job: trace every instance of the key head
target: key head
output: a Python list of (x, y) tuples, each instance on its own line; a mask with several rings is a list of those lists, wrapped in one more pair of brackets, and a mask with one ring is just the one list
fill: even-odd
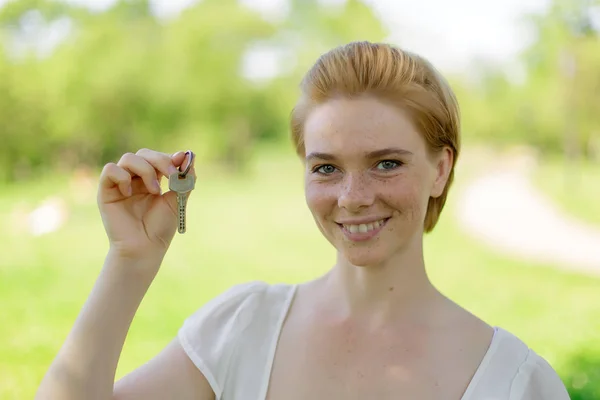
[(193, 190), (195, 186), (195, 180), (194, 176), (188, 174), (183, 177), (180, 176), (179, 173), (174, 173), (169, 176), (169, 190), (179, 193), (187, 193)]

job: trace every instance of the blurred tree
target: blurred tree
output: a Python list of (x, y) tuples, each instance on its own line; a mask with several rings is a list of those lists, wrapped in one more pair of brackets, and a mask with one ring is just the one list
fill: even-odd
[[(195, 148), (203, 160), (220, 162), (234, 172), (243, 168), (256, 142), (286, 139), (288, 113), (297, 94), (293, 91), (308, 64), (329, 48), (356, 39), (380, 40), (384, 34), (380, 23), (367, 6), (358, 0), (351, 0), (333, 5), (291, 0), (289, 14), (281, 20), (270, 20), (235, 0), (202, 0), (169, 21), (153, 15), (149, 0), (119, 0), (105, 11), (95, 12), (63, 2), (47, 0), (14, 0), (0, 8), (1, 47), (0, 52), (0, 161), (4, 179), (19, 179), (51, 167), (72, 168), (80, 163), (96, 166), (115, 159), (124, 152), (148, 146), (173, 151), (183, 146)], [(244, 66), (250, 52), (258, 45), (279, 53), (277, 74), (261, 81), (245, 75)], [(61, 29), (65, 35), (52, 46), (52, 39)]]
[(474, 81), (462, 80), (458, 85), (463, 111), (465, 134), (488, 143), (499, 145), (528, 144), (541, 150), (542, 154), (563, 154), (572, 159), (598, 156), (595, 146), (600, 138), (600, 121), (597, 117), (600, 103), (600, 26), (593, 16), (598, 14), (598, 0), (555, 0), (546, 13), (527, 16), (526, 21), (534, 31), (535, 39), (521, 56), (525, 77), (522, 81), (509, 79), (507, 72), (489, 64), (483, 63), (477, 66), (479, 79)]

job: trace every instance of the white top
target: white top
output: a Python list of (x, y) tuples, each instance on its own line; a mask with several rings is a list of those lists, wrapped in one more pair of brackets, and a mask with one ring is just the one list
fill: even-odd
[[(272, 284), (256, 281), (235, 286), (210, 301), (186, 320), (178, 333), (179, 341), (189, 357), (206, 378), (216, 395), (216, 400), (265, 400), (278, 338), (298, 285)], [(550, 365), (513, 334), (501, 328), (496, 328), (491, 344), (466, 390), (461, 400), (569, 400), (569, 396), (561, 380)]]

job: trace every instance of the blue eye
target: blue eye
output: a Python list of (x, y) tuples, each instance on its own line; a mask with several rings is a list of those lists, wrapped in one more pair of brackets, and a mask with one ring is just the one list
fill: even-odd
[(333, 165), (326, 164), (318, 167), (313, 171), (315, 171), (322, 174), (327, 175), (331, 174), (335, 172), (335, 167), (331, 166)]
[(399, 167), (401, 164), (400, 162), (392, 160), (384, 160), (377, 164), (377, 169), (390, 170), (392, 170)]

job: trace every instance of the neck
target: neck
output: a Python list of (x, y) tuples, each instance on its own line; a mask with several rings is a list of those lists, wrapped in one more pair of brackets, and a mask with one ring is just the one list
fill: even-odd
[(421, 320), (425, 315), (424, 310), (428, 309), (435, 301), (440, 299), (441, 295), (431, 283), (426, 272), (423, 254), (422, 239), (379, 265), (360, 267), (352, 265), (339, 253), (336, 265), (325, 277), (325, 285), (331, 298), (329, 304), (336, 308), (334, 312), (344, 319), (349, 318), (367, 321), (377, 326), (399, 318), (405, 320), (413, 317)]

